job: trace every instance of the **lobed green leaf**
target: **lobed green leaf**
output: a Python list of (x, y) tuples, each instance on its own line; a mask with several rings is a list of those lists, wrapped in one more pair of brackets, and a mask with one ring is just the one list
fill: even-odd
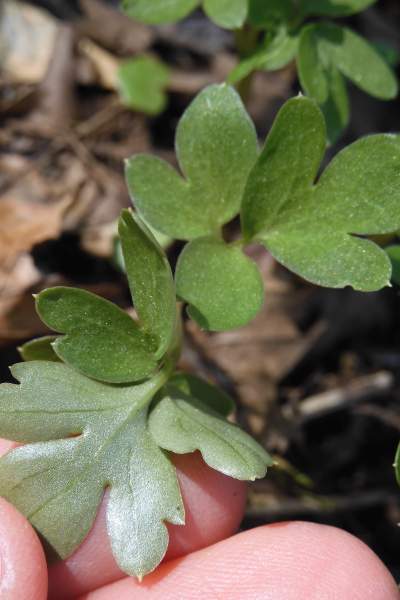
[(246, 324), (254, 318), (261, 308), (264, 300), (263, 282), (257, 266), (238, 248), (229, 246), (221, 239), (211, 236), (204, 236), (194, 240), (185, 247), (179, 258), (176, 271), (176, 283), (178, 296), (189, 304), (187, 311), (189, 315), (202, 329), (215, 331), (238, 328)]
[(156, 343), (157, 350), (154, 354), (154, 359), (161, 358), (169, 346), (174, 332), (177, 314), (175, 290), (171, 269), (167, 258), (164, 252), (149, 229), (137, 215), (128, 210), (123, 210), (119, 222), (118, 228), (126, 270), (134, 304), (139, 318), (148, 335), (152, 336)]
[(113, 552), (118, 564), (126, 573), (140, 577), (153, 570), (163, 558), (168, 544), (168, 534), (164, 521), (180, 524), (184, 523), (184, 511), (175, 470), (167, 453), (156, 446), (147, 429), (147, 407), (157, 388), (156, 378), (139, 385), (120, 385), (106, 384), (89, 379), (67, 365), (36, 361), (15, 365), (12, 371), (21, 385), (6, 384), (0, 387), (0, 435), (23, 443), (38, 442), (9, 452), (0, 459), (0, 494), (22, 512), (44, 538), (59, 560), (68, 557), (81, 543), (91, 528), (106, 487), (111, 487), (107, 508), (107, 528)]
[[(250, 175), (244, 196), (242, 210), (243, 227), (247, 241), (261, 241), (282, 264), (312, 282), (329, 287), (351, 286), (358, 290), (373, 291), (389, 284), (391, 268), (387, 255), (371, 241), (357, 237), (394, 231), (400, 226), (400, 147), (395, 135), (377, 135), (364, 138), (341, 151), (325, 170), (318, 183), (314, 183), (323, 156), (324, 140), (324, 127), (322, 115), (313, 101), (302, 96), (287, 102), (279, 114), (259, 158)], [(291, 165), (290, 171), (285, 168), (287, 164)]]
[(324, 155), (326, 143), (324, 119), (316, 104), (307, 98), (300, 96), (285, 103), (275, 120), (262, 151), (251, 172), (244, 192), (241, 215), (244, 238), (248, 241), (261, 236), (272, 227), (277, 213), (293, 196), (299, 196), (311, 187), (316, 177)]
[(58, 338), (60, 336), (44, 336), (46, 337), (36, 338), (26, 343), (21, 347), (18, 348), (19, 353), (24, 361), (40, 360), (56, 362), (62, 362), (59, 356), (55, 352), (52, 345)]
[(179, 454), (200, 450), (206, 463), (213, 468), (232, 477), (243, 480), (253, 480), (264, 476), (268, 466), (273, 466), (273, 461), (265, 450), (252, 438), (236, 426), (228, 422), (217, 413), (196, 399), (185, 394), (172, 385), (168, 385), (165, 396), (158, 402), (150, 414), (148, 423), (150, 433), (158, 445)]
[(206, 380), (186, 372), (176, 372), (169, 380), (173, 386), (186, 394), (195, 398), (224, 417), (226, 417), (236, 409), (235, 404), (231, 398), (221, 390), (210, 384)]
[(141, 380), (157, 368), (157, 348), (154, 341), (130, 316), (117, 306), (95, 295), (80, 289), (59, 287), (45, 290), (36, 296), (36, 309), (40, 317), (51, 329), (67, 335), (58, 338), (52, 345), (57, 355), (66, 363), (89, 376), (104, 381), (117, 383)]
[(123, 62), (118, 71), (118, 87), (122, 103), (131, 109), (151, 115), (157, 115), (163, 111), (167, 102), (167, 96), (165, 92), (171, 76), (170, 69), (161, 62), (149, 57), (144, 56), (133, 58)]
[(178, 160), (186, 181), (169, 165), (156, 157), (141, 155), (133, 156), (126, 164), (126, 176), (133, 202), (145, 219), (157, 230), (177, 239), (191, 239), (219, 231), (222, 226), (238, 214), (243, 191), (248, 174), (258, 155), (258, 147), (255, 129), (236, 91), (224, 84), (210, 86), (202, 91), (185, 112), (178, 126), (175, 143)]

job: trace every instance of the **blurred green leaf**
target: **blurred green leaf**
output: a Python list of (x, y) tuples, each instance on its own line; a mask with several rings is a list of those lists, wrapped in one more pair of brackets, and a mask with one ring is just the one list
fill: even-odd
[(258, 145), (255, 129), (236, 91), (224, 84), (206, 87), (192, 103), (181, 118), (176, 135), (176, 152), (185, 180), (168, 164), (157, 157), (145, 155), (135, 155), (126, 163), (126, 175), (133, 202), (145, 219), (159, 231), (178, 239), (189, 239), (219, 231), (222, 226), (238, 214), (243, 190), (248, 174), (258, 155)]
[(203, 0), (203, 8), (208, 17), (212, 20), (219, 26), (226, 29), (236, 29), (242, 26), (246, 18), (248, 9), (248, 0)]
[(248, 20), (251, 26), (256, 29), (267, 30), (271, 28), (271, 26), (285, 24), (289, 23), (293, 16), (293, 5), (291, 0), (249, 0)]
[(168, 0), (166, 3), (165, 0), (123, 0), (120, 7), (123, 12), (135, 20), (151, 24), (160, 24), (174, 22), (182, 19), (192, 12), (201, 2), (201, 0)]
[(188, 15), (198, 6), (203, 4), (203, 8), (208, 17), (221, 27), (228, 29), (235, 29), (242, 26), (246, 18), (248, 7), (248, 0), (167, 0), (122, 0), (121, 9), (126, 14), (136, 20), (151, 24), (157, 24), (170, 23), (182, 19)]
[(337, 139), (348, 124), (350, 117), (350, 111), (349, 100), (344, 77), (334, 65), (322, 57), (319, 51), (314, 25), (312, 25), (303, 29), (299, 45), (297, 62), (299, 77), (303, 90), (313, 99), (317, 102), (325, 118), (328, 143), (332, 145)]
[(324, 120), (316, 104), (308, 98), (298, 97), (287, 102), (281, 110), (272, 128), (260, 157), (250, 174), (243, 199), (242, 218), (245, 241), (261, 241), (281, 263), (311, 282), (328, 287), (342, 287), (349, 285), (358, 290), (373, 291), (389, 284), (391, 268), (387, 254), (371, 241), (355, 237), (395, 231), (400, 226), (400, 146), (395, 135), (377, 135), (364, 138), (341, 151), (325, 170), (317, 184), (313, 185), (323, 157), (325, 144)]
[(137, 214), (127, 210), (122, 210), (118, 229), (129, 283), (135, 308), (141, 322), (147, 331), (147, 334), (152, 336), (157, 346), (157, 350), (154, 354), (154, 359), (160, 359), (167, 349), (171, 341), (175, 327), (177, 312), (174, 282), (169, 262), (164, 252), (152, 234)]
[(389, 66), (393, 68), (397, 66), (400, 62), (400, 54), (398, 50), (391, 46), (382, 42), (374, 42), (372, 45), (381, 57), (386, 61)]
[(162, 559), (168, 546), (168, 534), (164, 521), (179, 524), (184, 524), (184, 510), (175, 470), (167, 453), (156, 446), (147, 429), (147, 406), (160, 385), (155, 379), (136, 385), (113, 385), (91, 380), (65, 364), (38, 361), (16, 364), (11, 371), (21, 385), (5, 384), (0, 387), (0, 435), (28, 445), (9, 452), (0, 459), (0, 495), (20, 510), (44, 538), (59, 559), (65, 559), (78, 547), (91, 529), (106, 487), (111, 487), (107, 507), (107, 528), (112, 550), (119, 567), (129, 574), (140, 578), (154, 569)]
[(118, 87), (122, 103), (131, 109), (151, 115), (157, 115), (163, 111), (167, 102), (167, 96), (165, 91), (168, 86), (171, 76), (170, 69), (162, 63), (152, 58), (144, 57), (136, 57), (123, 62), (120, 67), (118, 73)]
[(298, 0), (298, 2), (301, 14), (305, 16), (310, 15), (318, 15), (334, 17), (345, 16), (357, 13), (376, 3), (377, 0)]
[(232, 399), (220, 389), (210, 384), (201, 378), (186, 372), (176, 372), (169, 380), (173, 386), (186, 394), (195, 398), (212, 409), (219, 414), (226, 417), (234, 411), (236, 407)]
[(99, 380), (119, 383), (140, 380), (154, 371), (159, 366), (155, 356), (157, 349), (154, 340), (126, 313), (114, 304), (86, 291), (73, 288), (55, 287), (43, 291), (36, 296), (36, 309), (40, 317), (52, 330), (69, 335), (58, 338), (53, 344), (54, 350), (62, 360), (84, 374)]
[(392, 245), (385, 248), (385, 250), (389, 257), (391, 262), (392, 268), (392, 280), (399, 284), (400, 284), (400, 245)]
[(254, 51), (241, 61), (229, 75), (227, 81), (230, 85), (241, 80), (253, 71), (258, 69), (268, 71), (278, 70), (284, 67), (294, 59), (298, 50), (299, 37), (298, 33), (288, 33), (283, 28), (274, 38), (272, 42), (266, 42), (257, 47)]
[(55, 352), (51, 344), (56, 341), (59, 336), (46, 336), (44, 337), (34, 339), (26, 343), (21, 347), (18, 348), (19, 353), (24, 361), (40, 360), (56, 362), (62, 362), (58, 355)]
[(160, 400), (151, 412), (148, 420), (150, 433), (158, 445), (179, 454), (200, 450), (206, 463), (213, 468), (229, 476), (242, 480), (251, 480), (264, 477), (268, 466), (272, 466), (273, 462), (268, 454), (254, 439), (234, 425), (228, 422), (207, 406), (194, 398), (185, 394), (172, 385), (166, 385), (166, 396)]
[(238, 248), (227, 245), (223, 240), (210, 236), (205, 236), (194, 240), (185, 247), (179, 258), (176, 271), (176, 283), (178, 296), (189, 304), (187, 311), (190, 317), (204, 330), (224, 330), (237, 328), (246, 324), (254, 318), (261, 308), (264, 300), (263, 282), (257, 266)]
[(300, 39), (298, 54), (298, 66), (300, 82), (305, 92), (319, 104), (326, 120), (328, 141), (332, 144), (338, 137), (349, 121), (349, 101), (342, 75), (348, 78), (364, 91), (375, 97), (385, 100), (395, 97), (398, 90), (398, 86), (395, 74), (378, 52), (362, 38), (350, 30), (328, 23), (315, 23), (303, 28)]
[(379, 53), (364, 39), (349, 29), (337, 26), (331, 23), (316, 23), (308, 26), (302, 35), (313, 35), (314, 42), (317, 47), (317, 51), (325, 65), (330, 64), (334, 66), (345, 76), (361, 89), (367, 93), (379, 99), (388, 100), (394, 98), (398, 92), (398, 82), (393, 71)]

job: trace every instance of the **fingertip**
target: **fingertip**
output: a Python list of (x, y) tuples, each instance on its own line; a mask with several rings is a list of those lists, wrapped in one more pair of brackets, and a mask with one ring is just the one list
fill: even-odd
[(89, 594), (80, 600), (161, 600), (168, 598), (176, 600), (214, 600), (218, 598), (233, 600), (252, 600), (257, 597), (266, 600), (365, 600), (399, 600), (400, 596), (396, 584), (387, 569), (375, 554), (362, 542), (344, 531), (328, 526), (297, 522), (265, 526), (244, 532), (208, 548), (162, 565), (153, 573), (145, 577), (140, 585), (136, 579), (128, 578)]
[(45, 600), (47, 596), (47, 568), (44, 553), (39, 540), (33, 528), (21, 513), (4, 499), (0, 498), (0, 551), (1, 563), (0, 596), (2, 600)]

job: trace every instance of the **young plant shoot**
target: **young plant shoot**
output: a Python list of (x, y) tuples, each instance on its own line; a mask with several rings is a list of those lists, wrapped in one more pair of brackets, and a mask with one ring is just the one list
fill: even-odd
[[(235, 409), (230, 398), (201, 379), (175, 370), (182, 348), (182, 322), (175, 300), (188, 302), (188, 314), (202, 329), (232, 329), (248, 323), (262, 307), (264, 293), (260, 270), (242, 251), (248, 244), (261, 243), (283, 264), (314, 284), (335, 287), (352, 286), (358, 290), (376, 290), (390, 283), (391, 265), (388, 254), (363, 236), (395, 231), (400, 228), (400, 145), (394, 135), (377, 135), (364, 138), (339, 153), (316, 182), (326, 146), (325, 118), (314, 100), (301, 96), (288, 101), (279, 113), (260, 154), (255, 129), (236, 91), (225, 84), (204, 89), (183, 115), (176, 134), (176, 152), (184, 179), (169, 165), (154, 156), (136, 155), (126, 162), (127, 181), (138, 213), (123, 209), (119, 222), (119, 234), (128, 280), (138, 321), (110, 302), (79, 289), (56, 287), (36, 295), (36, 308), (43, 321), (57, 334), (27, 343), (20, 349), (24, 361), (11, 368), (19, 384), (0, 385), (0, 436), (24, 444), (0, 459), (0, 493), (26, 516), (42, 537), (51, 561), (65, 559), (80, 545), (90, 530), (106, 488), (110, 489), (107, 507), (107, 530), (117, 563), (126, 573), (141, 578), (154, 569), (164, 557), (169, 540), (165, 522), (184, 524), (184, 509), (176, 474), (169, 452), (184, 454), (199, 450), (207, 464), (227, 475), (243, 480), (261, 478), (273, 463), (265, 449), (225, 418)], [(166, 255), (141, 217), (165, 235), (188, 241), (179, 259), (174, 281)], [(243, 237), (232, 245), (224, 241), (221, 228), (240, 213)]]

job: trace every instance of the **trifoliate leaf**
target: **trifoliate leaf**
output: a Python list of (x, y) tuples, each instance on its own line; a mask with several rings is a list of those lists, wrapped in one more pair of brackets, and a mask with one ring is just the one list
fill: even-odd
[(347, 16), (361, 11), (375, 3), (378, 0), (298, 0), (299, 7), (301, 15), (305, 16), (310, 15), (318, 15), (334, 17)]
[(189, 14), (200, 4), (201, 0), (168, 0), (168, 3), (163, 0), (123, 0), (120, 7), (123, 12), (135, 20), (151, 24), (159, 24), (168, 23), (180, 20)]
[(313, 185), (323, 157), (325, 142), (323, 117), (316, 104), (308, 98), (298, 97), (287, 102), (281, 110), (273, 126), (259, 159), (250, 174), (243, 199), (242, 220), (245, 240), (262, 242), (280, 262), (306, 279), (320, 285), (331, 287), (351, 286), (358, 290), (373, 291), (389, 284), (391, 269), (390, 262), (385, 252), (372, 242), (358, 237), (398, 230), (400, 223), (400, 146), (395, 135), (377, 135), (364, 138), (341, 151), (325, 170), (317, 184)]
[(392, 280), (399, 284), (400, 284), (400, 245), (392, 245), (385, 248), (385, 250), (389, 257), (391, 262), (392, 268), (392, 277), (391, 275)]
[(154, 371), (158, 364), (156, 359), (157, 351), (156, 341), (126, 313), (114, 304), (86, 291), (73, 288), (56, 287), (45, 290), (36, 296), (36, 309), (40, 317), (52, 330), (69, 335), (58, 338), (53, 344), (54, 350), (63, 361), (89, 376), (99, 380), (120, 383), (140, 380)]
[(186, 372), (176, 372), (169, 380), (173, 386), (186, 394), (195, 398), (212, 409), (219, 414), (225, 417), (232, 413), (235, 409), (235, 405), (232, 399), (222, 391), (201, 378)]
[(301, 36), (297, 56), (299, 77), (303, 90), (313, 99), (317, 102), (325, 118), (328, 143), (333, 144), (348, 124), (350, 117), (349, 100), (344, 78), (335, 65), (321, 55), (316, 38), (314, 25), (303, 28)]
[(271, 28), (271, 26), (289, 23), (293, 16), (293, 5), (291, 0), (249, 0), (248, 20), (251, 26), (256, 29), (267, 30)]
[(136, 57), (123, 62), (120, 67), (118, 73), (118, 87), (122, 103), (131, 109), (151, 115), (157, 115), (163, 111), (167, 102), (167, 96), (165, 92), (171, 76), (169, 68), (161, 62), (155, 59), (143, 56), (144, 57)]
[(228, 29), (236, 29), (242, 26), (246, 18), (248, 7), (248, 0), (168, 0), (168, 3), (163, 0), (123, 0), (121, 8), (126, 14), (136, 20), (151, 24), (160, 24), (173, 22), (183, 18), (190, 14), (196, 7), (202, 4), (205, 12), (215, 23), (221, 27)]
[(254, 70), (258, 69), (262, 70), (271, 71), (278, 70), (284, 67), (295, 58), (298, 49), (299, 37), (299, 33), (289, 33), (282, 29), (275, 37), (272, 42), (267, 41), (259, 46), (254, 51), (241, 61), (229, 75), (227, 79), (228, 83), (232, 84), (241, 80)]
[(183, 393), (172, 385), (166, 385), (166, 396), (159, 401), (149, 415), (149, 431), (158, 445), (179, 454), (200, 450), (206, 463), (213, 468), (232, 477), (243, 480), (251, 480), (264, 477), (268, 466), (272, 466), (273, 462), (269, 455), (254, 439), (234, 425), (228, 422), (217, 413), (201, 402)]
[(207, 16), (219, 26), (226, 29), (236, 29), (241, 27), (246, 19), (248, 8), (248, 0), (203, 0), (203, 7)]
[(175, 327), (177, 313), (175, 289), (172, 273), (168, 260), (164, 252), (154, 237), (139, 216), (128, 210), (122, 210), (118, 229), (129, 283), (133, 300), (139, 319), (149, 334), (153, 336), (157, 344), (157, 350), (154, 354), (155, 359), (161, 358), (171, 341)]
[(34, 339), (26, 343), (21, 347), (18, 350), (21, 356), (24, 361), (40, 360), (56, 362), (62, 362), (59, 356), (55, 352), (52, 345), (58, 338), (60, 336), (45, 336), (45, 337)]
[(240, 327), (251, 321), (261, 309), (264, 298), (263, 284), (260, 272), (255, 264), (237, 247), (228, 246), (223, 240), (210, 236), (205, 236), (194, 240), (185, 247), (179, 258), (176, 271), (176, 283), (178, 296), (189, 304), (187, 311), (189, 315), (202, 329), (214, 331), (232, 329)]
[(126, 573), (140, 577), (154, 569), (162, 559), (167, 548), (168, 536), (164, 521), (179, 524), (184, 523), (184, 511), (175, 470), (167, 453), (156, 446), (147, 429), (146, 420), (148, 404), (161, 383), (155, 378), (142, 384), (124, 385), (106, 384), (89, 379), (67, 365), (35, 361), (15, 365), (11, 371), (21, 385), (5, 384), (0, 387), (0, 436), (23, 443), (40, 442), (13, 450), (0, 458), (0, 495), (17, 507), (32, 523), (60, 559), (65, 559), (78, 547), (90, 530), (106, 487), (111, 487), (107, 508), (107, 529), (114, 555), (119, 565)]
[(149, 223), (159, 231), (178, 239), (190, 239), (219, 231), (222, 226), (238, 214), (243, 190), (248, 174), (258, 155), (258, 147), (255, 129), (238, 95), (234, 89), (223, 84), (211, 86), (201, 92), (185, 112), (178, 126), (176, 137), (176, 152), (185, 180), (169, 165), (157, 157), (138, 154), (127, 161), (126, 170), (127, 181), (134, 204)]

